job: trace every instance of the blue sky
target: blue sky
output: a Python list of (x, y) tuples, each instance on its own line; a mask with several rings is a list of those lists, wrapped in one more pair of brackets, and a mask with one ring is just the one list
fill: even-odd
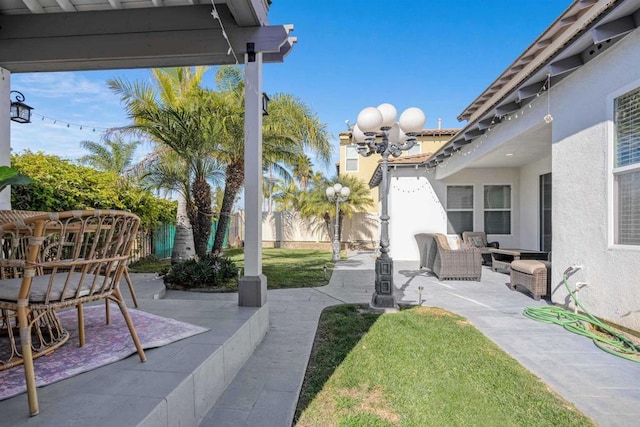
[[(470, 0), (454, 1), (418, 0), (322, 0), (318, 1), (274, 0), (269, 15), (270, 24), (294, 24), (298, 43), (282, 64), (265, 64), (263, 86), (266, 93), (284, 92), (294, 95), (311, 107), (331, 132), (336, 153), (331, 165), (315, 164), (319, 169), (332, 175), (337, 157), (338, 133), (346, 130), (345, 119), (353, 123), (362, 108), (390, 101), (401, 111), (412, 106), (420, 107), (427, 115), (426, 128), (436, 128), (440, 117), (444, 128), (463, 127), (455, 118), (572, 3), (568, 0)], [(109, 70), (111, 71), (15, 74), (11, 75), (11, 89), (22, 91), (28, 104), (34, 107), (33, 123), (24, 125), (12, 123), (12, 145), (14, 152), (29, 149), (76, 159), (84, 153), (79, 144), (83, 140), (100, 141), (103, 129), (129, 124), (118, 98), (106, 87), (106, 80), (118, 76), (132, 80), (149, 78), (149, 70)], [(208, 72), (207, 84), (213, 86), (213, 72)], [(142, 147), (136, 155), (139, 159), (149, 147)]]

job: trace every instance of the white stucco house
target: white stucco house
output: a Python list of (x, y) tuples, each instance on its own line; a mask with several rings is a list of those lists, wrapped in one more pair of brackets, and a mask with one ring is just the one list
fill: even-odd
[[(390, 163), (389, 188), (391, 255), (396, 260), (419, 260), (414, 234), (422, 232), (457, 233), (467, 230), (484, 231), (504, 248), (519, 248), (552, 251), (552, 302), (564, 303), (567, 292), (559, 285), (564, 270), (572, 264), (584, 267), (569, 281), (588, 283), (580, 292), (580, 300), (594, 315), (640, 332), (640, 27), (640, 0), (596, 1), (576, 0), (459, 115), (459, 120), (466, 121), (465, 127), (428, 160), (420, 159)], [(376, 185), (379, 174), (374, 174), (371, 184)]]

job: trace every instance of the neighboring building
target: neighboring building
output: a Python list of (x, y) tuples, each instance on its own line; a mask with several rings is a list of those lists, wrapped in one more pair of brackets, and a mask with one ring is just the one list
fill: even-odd
[[(338, 167), (338, 175), (349, 174), (354, 175), (364, 182), (369, 182), (381, 159), (381, 156), (375, 154), (368, 157), (359, 156), (355, 145), (351, 139), (351, 132), (341, 132), (339, 136), (340, 140), (340, 161)], [(419, 154), (428, 154), (429, 156), (437, 151), (447, 143), (460, 129), (425, 129), (418, 135), (416, 144), (409, 150), (403, 153), (399, 158)], [(378, 188), (372, 188), (372, 197), (374, 201), (378, 201)], [(370, 209), (370, 213), (378, 213), (377, 205)]]
[(465, 230), (484, 231), (504, 247), (552, 250), (552, 301), (563, 305), (568, 300), (561, 275), (570, 265), (582, 265), (582, 269), (569, 280), (573, 287), (579, 281), (587, 284), (579, 293), (580, 302), (596, 316), (640, 332), (640, 118), (640, 0), (602, 1), (577, 0), (458, 116), (468, 125), (429, 160), (394, 165), (390, 170), (391, 255), (396, 259), (418, 260), (418, 252), (413, 235), (418, 232), (460, 233)]

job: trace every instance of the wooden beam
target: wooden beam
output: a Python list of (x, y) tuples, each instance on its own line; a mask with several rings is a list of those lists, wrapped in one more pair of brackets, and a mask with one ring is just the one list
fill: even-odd
[(551, 63), (548, 65), (550, 72), (551, 76), (553, 76), (572, 71), (578, 68), (584, 64), (581, 54), (577, 54)]
[(28, 8), (32, 13), (45, 13), (45, 10), (42, 6), (38, 0), (22, 0), (23, 2)]
[(520, 88), (517, 92), (517, 98), (518, 102), (532, 97), (537, 95), (542, 89), (546, 85), (546, 80), (543, 80)]
[(639, 12), (637, 12), (633, 15), (629, 15), (607, 23), (595, 27), (592, 31), (592, 35), (594, 44), (598, 44), (608, 40), (628, 33), (637, 28), (636, 19), (635, 21), (634, 16), (640, 16)]
[(497, 107), (496, 109), (496, 113), (498, 116), (502, 116), (509, 113), (520, 109), (520, 104), (516, 102), (511, 102), (509, 103), (503, 104)]
[[(236, 63), (233, 55), (227, 55), (228, 45), (217, 23), (210, 15), (210, 5), (189, 7), (169, 7), (65, 13), (35, 14), (0, 16), (0, 66), (14, 72), (80, 70), (149, 67), (189, 65), (210, 65)], [(228, 15), (225, 19), (226, 33), (237, 56), (245, 54), (247, 42), (254, 42), (256, 51), (265, 53), (264, 62), (282, 61), (282, 57), (288, 53), (296, 39), (289, 37), (290, 27), (284, 26), (236, 27)]]
[(71, 0), (56, 0), (59, 6), (66, 12), (76, 12), (77, 10), (74, 5), (69, 1)]

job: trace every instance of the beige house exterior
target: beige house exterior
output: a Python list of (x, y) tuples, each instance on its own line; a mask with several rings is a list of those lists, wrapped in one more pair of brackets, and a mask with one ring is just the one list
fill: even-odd
[[(352, 134), (349, 130), (348, 132), (341, 132), (339, 136), (340, 144), (340, 159), (338, 167), (338, 175), (354, 175), (365, 183), (369, 183), (381, 159), (380, 155), (374, 155), (367, 157), (360, 156), (351, 138)], [(421, 154), (429, 157), (438, 151), (458, 133), (459, 129), (424, 129), (417, 137), (417, 142), (412, 149), (403, 153), (398, 159)], [(374, 202), (379, 200), (377, 186), (371, 189), (371, 195)], [(369, 209), (369, 213), (378, 213), (378, 208), (377, 203)]]

